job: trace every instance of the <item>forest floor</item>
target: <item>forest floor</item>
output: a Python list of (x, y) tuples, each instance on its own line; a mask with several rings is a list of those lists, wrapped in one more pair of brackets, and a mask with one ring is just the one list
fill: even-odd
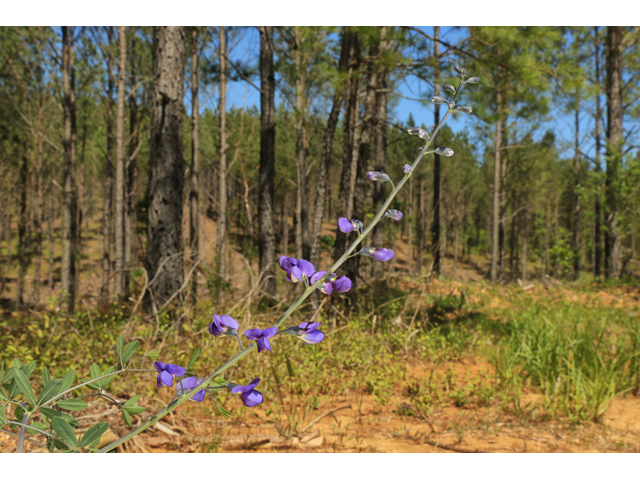
[[(320, 345), (310, 346), (278, 337), (272, 351), (250, 356), (227, 373), (237, 384), (259, 375), (266, 402), (252, 409), (244, 408), (232, 394), (221, 393), (216, 401), (233, 414), (226, 420), (208, 399), (201, 403), (189, 403), (116, 450), (126, 452), (282, 452), (640, 452), (640, 288), (637, 282), (601, 283), (588, 280), (572, 284), (549, 279), (523, 284), (492, 285), (485, 280), (488, 265), (486, 257), (457, 263), (454, 277), (451, 257), (444, 264), (449, 277), (441, 280), (408, 274), (406, 245), (397, 239), (395, 265), (384, 284), (372, 283), (360, 292), (358, 313), (347, 314), (343, 298), (329, 297), (318, 316), (328, 337)], [(126, 341), (139, 340), (143, 351), (161, 350), (161, 361), (186, 364), (195, 347), (204, 347), (196, 369), (204, 376), (237, 350), (236, 343), (211, 337), (206, 331), (212, 312), (221, 313), (210, 300), (201, 300), (178, 329), (169, 315), (154, 319), (131, 315), (128, 309), (99, 310), (90, 306), (98, 293), (98, 234), (89, 239), (89, 254), (80, 262), (87, 262), (81, 289), (82, 312), (69, 319), (58, 309), (17, 310), (5, 308), (0, 318), (1, 358), (7, 365), (16, 356), (25, 363), (37, 360), (36, 376), (46, 364), (54, 375), (73, 367), (77, 380), (88, 375), (88, 367), (93, 361), (103, 368), (113, 363), (115, 337), (123, 332)], [(112, 395), (122, 401), (140, 393), (140, 404), (148, 410), (132, 417), (134, 427), (170, 401), (175, 390), (155, 387), (155, 375), (149, 372), (141, 377), (126, 376), (113, 383)], [(242, 328), (269, 326), (287, 305), (263, 305), (245, 296), (248, 289), (232, 287), (226, 295)], [(130, 431), (116, 407), (91, 400), (82, 412), (68, 412), (79, 421), (78, 434), (100, 420), (111, 426), (101, 440), (104, 445)], [(232, 285), (251, 285), (254, 280), (243, 255), (232, 250)], [(16, 451), (16, 437), (0, 433), (0, 452)], [(278, 293), (291, 302), (294, 288), (279, 281)], [(206, 238), (215, 238), (215, 223), (205, 225)], [(293, 319), (304, 322), (311, 311), (303, 308)], [(27, 442), (26, 452), (44, 451), (42, 447)], [(210, 287), (202, 285), (203, 297), (211, 297)], [(38, 442), (44, 439), (36, 435), (27, 435)], [(205, 265), (214, 260), (208, 252)]]

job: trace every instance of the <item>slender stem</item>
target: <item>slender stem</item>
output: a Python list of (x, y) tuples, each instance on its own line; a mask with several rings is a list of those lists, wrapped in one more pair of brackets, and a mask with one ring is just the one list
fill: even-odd
[(238, 333), (236, 331), (236, 336), (238, 340), (239, 344), (241, 350), (243, 350), (243, 345), (242, 347), (241, 339)]
[[(35, 444), (42, 447), (46, 447), (48, 446), (44, 444), (27, 437), (25, 437), (25, 440)], [(15, 437), (18, 437), (19, 435), (13, 432), (2, 429), (0, 429), (0, 432), (8, 434)]]
[[(358, 245), (371, 231), (383, 216), (394, 197), (408, 180), (413, 172), (424, 156), (428, 147), (450, 114), (452, 109), (448, 109), (440, 122), (435, 129), (430, 139), (412, 164), (410, 172), (405, 175), (396, 187), (394, 187), (389, 196), (372, 221), (364, 231), (351, 245), (339, 260), (334, 263), (323, 277), (308, 288), (307, 287), (298, 298), (272, 326), (278, 327), (317, 289), (324, 283), (322, 280), (339, 268), (353, 252)], [(123, 437), (100, 449), (98, 453), (108, 452), (145, 430), (171, 412), (198, 392), (208, 387), (209, 383), (216, 377), (220, 375), (230, 368), (256, 348), (256, 342), (242, 350), (211, 374), (200, 384), (188, 392), (181, 394), (177, 400)]]
[(42, 407), (47, 405), (70, 392), (83, 386), (93, 383), (97, 380), (105, 378), (119, 374), (125, 372), (158, 372), (154, 369), (121, 369), (92, 379), (69, 389), (55, 396), (43, 404), (37, 407)]
[[(23, 416), (21, 421), (22, 425), (20, 428), (17, 447), (17, 453), (23, 453), (23, 449), (24, 441), (26, 430), (26, 425), (29, 417), (29, 413), (25, 412)], [(23, 410), (26, 406), (22, 401), (20, 404)]]
[[(50, 437), (54, 439), (58, 440), (66, 445), (77, 453), (81, 453), (70, 444), (61, 438), (54, 435), (50, 433), (37, 428), (29, 424), (28, 428), (29, 428), (42, 434), (47, 437)], [(28, 427), (24, 423), (12, 421), (7, 421), (7, 424), (19, 425), (23, 427)]]

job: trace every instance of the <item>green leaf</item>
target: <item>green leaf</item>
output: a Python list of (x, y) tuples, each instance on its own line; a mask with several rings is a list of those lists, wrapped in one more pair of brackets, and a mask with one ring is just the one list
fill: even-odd
[(27, 365), (23, 365), (20, 369), (28, 378), (35, 370), (38, 363), (34, 360)]
[(36, 405), (36, 399), (30, 384), (28, 378), (25, 374), (21, 369), (16, 369), (14, 372), (14, 379), (27, 400), (31, 405)]
[(66, 410), (73, 411), (78, 411), (82, 410), (88, 406), (88, 404), (82, 400), (78, 399), (68, 399), (64, 400), (60, 400), (56, 402), (57, 406)]
[[(98, 391), (101, 389), (97, 386), (97, 382), (95, 383), (90, 383), (84, 386), (92, 390)], [(80, 380), (82, 384), (83, 383), (89, 382), (91, 379), (87, 378), (83, 378)]]
[(153, 360), (155, 360), (159, 357), (160, 353), (159, 349), (151, 352), (146, 355), (147, 357)]
[(146, 408), (141, 406), (131, 406), (129, 407), (123, 407), (131, 414), (136, 414), (141, 413), (141, 412), (146, 410)]
[(139, 343), (138, 341), (134, 341), (134, 342), (129, 343), (126, 347), (123, 354), (123, 365), (131, 359), (138, 347)]
[(222, 376), (215, 379), (214, 378), (210, 384), (212, 386), (225, 386), (229, 383), (231, 383), (227, 380), (225, 380), (223, 376)]
[(70, 388), (73, 384), (73, 383), (75, 376), (74, 370), (70, 370), (66, 372), (62, 378), (62, 382), (60, 388), (60, 392), (64, 392)]
[(53, 428), (60, 438), (61, 438), (69, 444), (77, 448), (77, 440), (73, 429), (70, 424), (63, 420), (59, 418), (53, 418), (52, 421)]
[(131, 428), (132, 424), (131, 421), (131, 417), (127, 410), (123, 409), (122, 411), (122, 415), (125, 422), (127, 426)]
[(63, 380), (59, 379), (53, 379), (48, 382), (43, 389), (38, 397), (38, 401), (37, 405), (41, 405), (45, 403), (57, 395), (60, 391), (60, 386)]
[(43, 415), (51, 420), (58, 418), (62, 419), (74, 427), (78, 426), (77, 420), (72, 416), (63, 412), (62, 412), (45, 407), (40, 408), (40, 410)]
[(128, 400), (127, 400), (123, 406), (126, 407), (133, 406), (139, 400), (140, 396), (141, 395), (135, 395), (135, 396)]
[(198, 347), (192, 354), (188, 364), (187, 370), (190, 370), (192, 366), (195, 362), (199, 355), (201, 351), (202, 347)]
[(8, 405), (9, 404), (0, 404), (0, 428), (2, 428), (6, 423), (6, 418), (5, 411)]
[[(100, 387), (100, 388), (104, 388), (116, 378), (115, 374), (114, 376), (107, 377), (102, 379), (97, 382)], [(115, 366), (111, 366), (107, 368), (103, 374), (104, 375), (115, 372)]]
[(90, 367), (90, 374), (92, 379), (96, 378), (100, 376), (101, 376), (101, 370), (99, 366), (97, 364), (93, 363)]
[(226, 419), (230, 419), (232, 416), (231, 412), (230, 412), (222, 407), (216, 403), (217, 404), (215, 404), (218, 410)]
[(15, 367), (10, 367), (4, 374), (2, 378), (2, 382), (3, 384), (8, 383), (13, 380), (14, 376)]
[(12, 367), (16, 368), (20, 368), (24, 365), (19, 358), (14, 358), (12, 365)]
[(14, 414), (18, 422), (22, 422), (22, 419), (24, 415), (24, 411), (21, 406), (16, 406), (14, 410)]
[(3, 389), (3, 388), (0, 387), (0, 401), (7, 401), (8, 399), (8, 398)]
[(116, 346), (117, 354), (117, 355), (122, 365), (124, 365), (123, 356), (123, 338), (122, 334), (118, 337)]
[[(32, 421), (32, 426), (41, 430), (46, 431), (49, 427), (43, 423), (35, 421), (33, 423)], [(27, 432), (31, 434), (38, 434), (39, 432), (35, 430), (27, 428)]]
[(101, 436), (105, 433), (108, 428), (108, 423), (103, 422), (92, 426), (83, 436), (79, 443), (79, 447), (84, 447), (89, 445), (93, 443), (94, 441), (99, 440)]
[(293, 367), (288, 356), (285, 357), (285, 358), (287, 370), (288, 374), (291, 379), (295, 377), (295, 375)]
[(43, 386), (47, 385), (50, 381), (51, 379), (50, 374), (47, 368), (45, 367), (43, 368), (42, 377), (42, 382)]

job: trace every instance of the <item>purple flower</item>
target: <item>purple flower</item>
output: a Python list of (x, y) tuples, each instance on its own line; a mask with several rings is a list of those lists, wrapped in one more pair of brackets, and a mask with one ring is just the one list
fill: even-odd
[(315, 273), (315, 266), (310, 262), (303, 259), (297, 260), (292, 257), (280, 256), (279, 260), (280, 268), (287, 273), (286, 280), (296, 283), (304, 280), (305, 277), (309, 278)]
[(390, 181), (390, 177), (385, 173), (374, 171), (368, 173), (368, 177), (370, 180), (377, 181)]
[[(337, 278), (337, 274), (332, 273), (325, 280), (325, 285), (319, 289), (325, 294), (330, 295), (335, 291), (340, 293), (344, 293), (350, 290), (352, 286), (352, 282), (348, 277), (344, 276)], [(322, 277), (327, 271), (319, 271), (314, 274), (311, 278), (310, 282), (312, 285)]]
[(411, 166), (407, 164), (404, 165), (403, 170), (405, 174), (410, 173), (412, 170)]
[(258, 351), (259, 353), (266, 348), (271, 351), (270, 344), (268, 339), (274, 336), (277, 331), (277, 327), (272, 327), (264, 330), (258, 329), (250, 329), (245, 331), (245, 334), (249, 339), (256, 340)]
[(356, 225), (354, 224), (352, 220), (350, 220), (345, 217), (340, 217), (338, 221), (338, 225), (340, 230), (344, 233), (349, 233), (356, 229)]
[(398, 221), (402, 218), (403, 214), (399, 211), (394, 209), (391, 209), (386, 211), (384, 216), (392, 218), (394, 220)]
[(157, 386), (161, 388), (162, 384), (163, 384), (172, 388), (174, 376), (180, 377), (186, 374), (186, 368), (173, 364), (166, 364), (166, 365), (162, 362), (154, 362), (154, 367), (158, 373), (157, 380)]
[[(196, 377), (189, 377), (179, 381), (176, 386), (177, 390), (177, 394), (181, 394), (185, 393), (201, 384), (205, 379), (199, 379)], [(205, 396), (206, 391), (203, 389), (191, 397), (190, 396), (189, 400), (198, 402), (202, 402)]]
[(231, 393), (240, 393), (241, 400), (245, 406), (249, 407), (253, 407), (258, 405), (262, 403), (264, 399), (263, 395), (258, 391), (254, 390), (254, 389), (260, 381), (260, 378), (254, 378), (249, 385), (240, 385), (230, 384), (231, 389)]
[(364, 247), (356, 254), (370, 256), (377, 260), (382, 261), (387, 261), (394, 257), (395, 254), (393, 250), (384, 248)]
[(217, 336), (225, 334), (230, 335), (234, 335), (239, 327), (238, 321), (227, 315), (220, 315), (220, 316), (213, 314), (213, 322), (209, 326), (209, 330), (210, 334)]
[(315, 344), (319, 343), (324, 340), (325, 336), (324, 333), (317, 329), (321, 324), (317, 322), (305, 322), (298, 325), (298, 335), (305, 343), (310, 344)]

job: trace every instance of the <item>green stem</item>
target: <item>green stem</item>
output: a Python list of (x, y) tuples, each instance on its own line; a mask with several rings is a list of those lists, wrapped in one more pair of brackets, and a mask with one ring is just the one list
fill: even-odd
[(156, 369), (121, 369), (95, 378), (71, 388), (55, 396), (43, 404), (37, 406), (38, 408), (43, 407), (51, 403), (61, 397), (74, 390), (87, 385), (93, 383), (97, 380), (105, 378), (119, 374), (125, 372), (131, 372), (135, 371), (144, 372), (156, 372)]
[[(213, 379), (223, 373), (256, 348), (255, 342), (238, 353), (210, 375), (199, 385), (188, 392), (181, 394), (177, 400), (123, 437), (100, 449), (98, 453), (108, 452), (142, 432), (167, 415), (198, 392), (206, 388)], [(344, 255), (329, 268), (323, 279), (329, 274), (334, 272), (346, 261), (349, 256), (381, 219), (395, 196), (409, 178), (426, 153), (427, 149), (450, 114), (450, 108), (435, 129), (430, 139), (415, 160), (409, 173), (405, 175), (399, 183), (391, 192), (389, 196), (373, 220), (360, 236), (354, 241)], [(320, 279), (304, 291), (298, 298), (275, 323), (273, 327), (279, 327), (302, 303), (307, 298), (324, 282)]]

